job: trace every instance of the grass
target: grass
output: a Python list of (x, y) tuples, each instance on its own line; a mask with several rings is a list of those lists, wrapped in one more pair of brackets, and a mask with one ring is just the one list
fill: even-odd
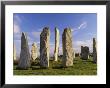
[(92, 56), (91, 58), (87, 60), (83, 60), (78, 57), (76, 58), (75, 58), (73, 62), (73, 66), (67, 68), (63, 68), (61, 65), (61, 59), (57, 59), (59, 60), (57, 62), (53, 61), (49, 61), (49, 68), (43, 69), (39, 67), (41, 66), (37, 66), (37, 64), (32, 65), (31, 68), (30, 68), (27, 70), (18, 70), (16, 69), (17, 65), (14, 65), (14, 75), (97, 75), (97, 65), (92, 62)]

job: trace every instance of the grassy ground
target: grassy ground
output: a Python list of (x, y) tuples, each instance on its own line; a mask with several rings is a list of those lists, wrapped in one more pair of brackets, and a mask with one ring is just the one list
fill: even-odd
[(64, 68), (61, 67), (61, 59), (56, 62), (55, 61), (51, 61), (49, 62), (50, 66), (49, 64), (50, 67), (46, 69), (42, 69), (38, 66), (34, 65), (30, 68), (27, 70), (18, 70), (16, 69), (16, 65), (14, 65), (14, 75), (97, 75), (97, 65), (92, 62), (92, 58), (91, 58), (87, 60), (81, 60), (81, 59), (77, 57), (77, 58), (74, 59), (73, 66), (72, 67)]

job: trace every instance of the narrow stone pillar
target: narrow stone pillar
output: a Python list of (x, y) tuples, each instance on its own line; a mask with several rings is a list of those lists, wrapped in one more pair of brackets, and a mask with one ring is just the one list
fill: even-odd
[(85, 46), (86, 47), (81, 46), (81, 59), (86, 60), (88, 59), (89, 51), (89, 47)]
[(16, 61), (16, 49), (14, 44), (13, 55), (13, 60)]
[(41, 33), (40, 36), (40, 66), (45, 68), (49, 67), (49, 54), (50, 48), (49, 44), (50, 38), (50, 32), (48, 27), (45, 27)]
[(29, 50), (28, 42), (27, 37), (25, 33), (22, 33), (21, 40), (21, 47), (20, 58), (18, 66), (18, 68), (24, 69), (28, 69), (31, 65), (31, 60)]
[(73, 58), (75, 58), (75, 52), (73, 52)]
[(37, 48), (37, 44), (34, 42), (32, 45), (31, 53), (31, 57), (32, 61), (36, 61), (34, 60), (38, 57)]
[(83, 46), (81, 46), (81, 52), (80, 57), (82, 60), (83, 56), (82, 58), (83, 54), (82, 56), (83, 49)]
[(93, 40), (93, 62), (96, 63), (97, 63), (97, 52), (96, 41), (94, 37)]
[(54, 56), (54, 60), (57, 61), (58, 57), (59, 45), (59, 31), (56, 27), (55, 30), (55, 45)]
[(64, 67), (72, 66), (73, 64), (73, 51), (72, 40), (72, 36), (71, 29), (69, 28), (65, 28), (63, 33), (62, 36), (62, 42), (63, 54), (63, 58), (62, 62)]

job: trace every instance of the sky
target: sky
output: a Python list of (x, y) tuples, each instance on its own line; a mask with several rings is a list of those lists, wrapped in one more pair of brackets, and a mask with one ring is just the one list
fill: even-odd
[(28, 40), (29, 49), (31, 52), (32, 43), (35, 42), (37, 43), (38, 51), (39, 54), (40, 42), (40, 34), (42, 31), (44, 27), (49, 27), (50, 31), (50, 55), (52, 56), (54, 54), (55, 36), (55, 28), (56, 26), (59, 30), (60, 34), (60, 41), (59, 50), (59, 54), (62, 54), (62, 34), (64, 30), (64, 28), (70, 27), (72, 31), (72, 41), (74, 52), (79, 53), (81, 52), (81, 45), (90, 47), (89, 48), (90, 52), (92, 52), (92, 41), (93, 37), (96, 38), (97, 38), (97, 14), (93, 13), (14, 13), (13, 16), (14, 39), (14, 43), (16, 50), (17, 56), (21, 55), (20, 54), (21, 48), (21, 33), (24, 32), (27, 34)]

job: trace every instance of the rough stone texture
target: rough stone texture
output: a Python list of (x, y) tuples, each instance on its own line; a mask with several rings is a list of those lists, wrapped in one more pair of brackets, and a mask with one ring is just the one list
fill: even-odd
[(59, 48), (59, 31), (56, 27), (55, 29), (55, 45), (54, 56), (54, 60), (57, 61)]
[(81, 59), (86, 60), (88, 59), (89, 51), (89, 47), (85, 46), (86, 47), (81, 46)]
[(81, 55), (80, 53), (81, 60), (82, 58), (83, 46), (81, 46)]
[(97, 63), (97, 52), (96, 41), (94, 37), (93, 40), (93, 59), (94, 63)]
[(34, 42), (32, 45), (31, 54), (31, 58), (34, 62), (35, 60), (38, 56), (37, 51), (37, 44)]
[(46, 66), (46, 68), (49, 67), (49, 51), (50, 47), (49, 46), (50, 36), (50, 32), (48, 27), (45, 27), (41, 33), (40, 36), (40, 66), (45, 68)]
[(63, 33), (62, 36), (62, 42), (63, 54), (63, 58), (62, 63), (64, 67), (72, 66), (73, 64), (73, 51), (72, 40), (72, 36), (71, 29), (69, 28), (65, 28)]
[(18, 68), (24, 69), (28, 69), (31, 65), (31, 60), (29, 50), (28, 42), (27, 37), (25, 33), (22, 33), (21, 40), (21, 47), (20, 58), (18, 66)]
[(13, 56), (13, 59), (15, 62), (16, 58), (16, 49), (14, 44)]

